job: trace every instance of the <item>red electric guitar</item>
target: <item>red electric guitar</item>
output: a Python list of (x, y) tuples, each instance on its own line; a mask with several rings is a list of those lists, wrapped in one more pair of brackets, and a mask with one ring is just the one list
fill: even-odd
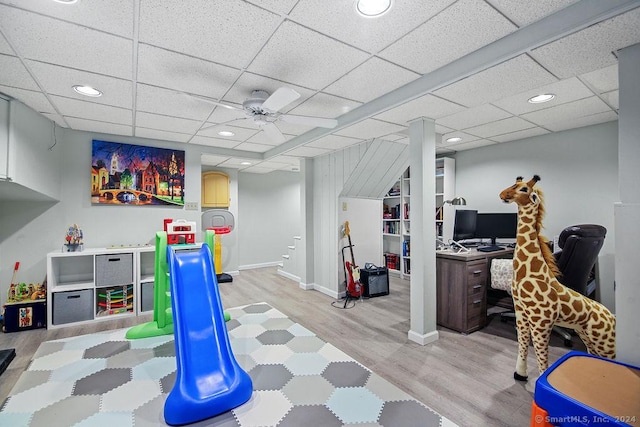
[(351, 262), (347, 261), (345, 263), (346, 269), (348, 273), (347, 284), (346, 293), (347, 291), (347, 298), (358, 298), (362, 295), (364, 290), (362, 285), (360, 282), (360, 268), (356, 265), (354, 257), (353, 248), (350, 235), (349, 223), (347, 220), (345, 223), (345, 229), (344, 233), (348, 238), (349, 246), (351, 257)]

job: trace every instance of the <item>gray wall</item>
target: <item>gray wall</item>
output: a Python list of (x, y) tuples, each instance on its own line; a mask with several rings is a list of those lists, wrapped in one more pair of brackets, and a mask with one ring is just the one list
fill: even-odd
[(547, 213), (544, 222), (543, 234), (551, 240), (567, 226), (584, 223), (595, 223), (605, 226), (608, 231), (599, 259), (601, 301), (612, 310), (615, 305), (613, 286), (615, 237), (613, 203), (619, 201), (618, 188), (618, 144), (617, 121), (602, 124), (460, 152), (456, 154), (456, 194), (465, 198), (468, 204), (466, 208), (486, 212), (517, 212), (515, 205), (504, 205), (497, 196), (501, 190), (514, 183), (516, 176), (522, 176), (526, 179), (537, 173), (542, 179), (538, 185), (545, 192)]

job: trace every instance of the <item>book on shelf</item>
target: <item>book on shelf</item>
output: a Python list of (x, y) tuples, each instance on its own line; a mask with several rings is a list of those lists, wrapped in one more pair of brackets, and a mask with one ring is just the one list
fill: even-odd
[(392, 253), (386, 253), (384, 254), (386, 266), (389, 269), (395, 270), (399, 270), (400, 268), (399, 260), (400, 258), (398, 254)]
[(410, 259), (404, 259), (404, 273), (406, 274), (410, 274), (411, 272), (410, 263)]
[(404, 203), (404, 219), (408, 220), (409, 219), (410, 205), (408, 203)]
[(403, 242), (403, 256), (410, 256), (410, 240), (406, 239)]

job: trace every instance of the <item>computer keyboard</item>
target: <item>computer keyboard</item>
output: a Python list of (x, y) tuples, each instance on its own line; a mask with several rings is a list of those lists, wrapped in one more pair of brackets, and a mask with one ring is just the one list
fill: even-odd
[(502, 250), (506, 248), (496, 245), (491, 245), (487, 246), (480, 247), (476, 250), (483, 252), (492, 252)]

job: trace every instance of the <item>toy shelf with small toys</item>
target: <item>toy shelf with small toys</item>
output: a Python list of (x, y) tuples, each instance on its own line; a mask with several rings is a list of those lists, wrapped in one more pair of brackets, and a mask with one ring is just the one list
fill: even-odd
[(5, 332), (15, 332), (19, 331), (46, 327), (46, 308), (47, 304), (46, 295), (46, 283), (40, 284), (27, 284), (23, 282), (16, 282), (16, 278), (20, 263), (16, 261), (11, 283), (7, 293), (7, 299), (1, 310), (2, 318), (2, 330)]

